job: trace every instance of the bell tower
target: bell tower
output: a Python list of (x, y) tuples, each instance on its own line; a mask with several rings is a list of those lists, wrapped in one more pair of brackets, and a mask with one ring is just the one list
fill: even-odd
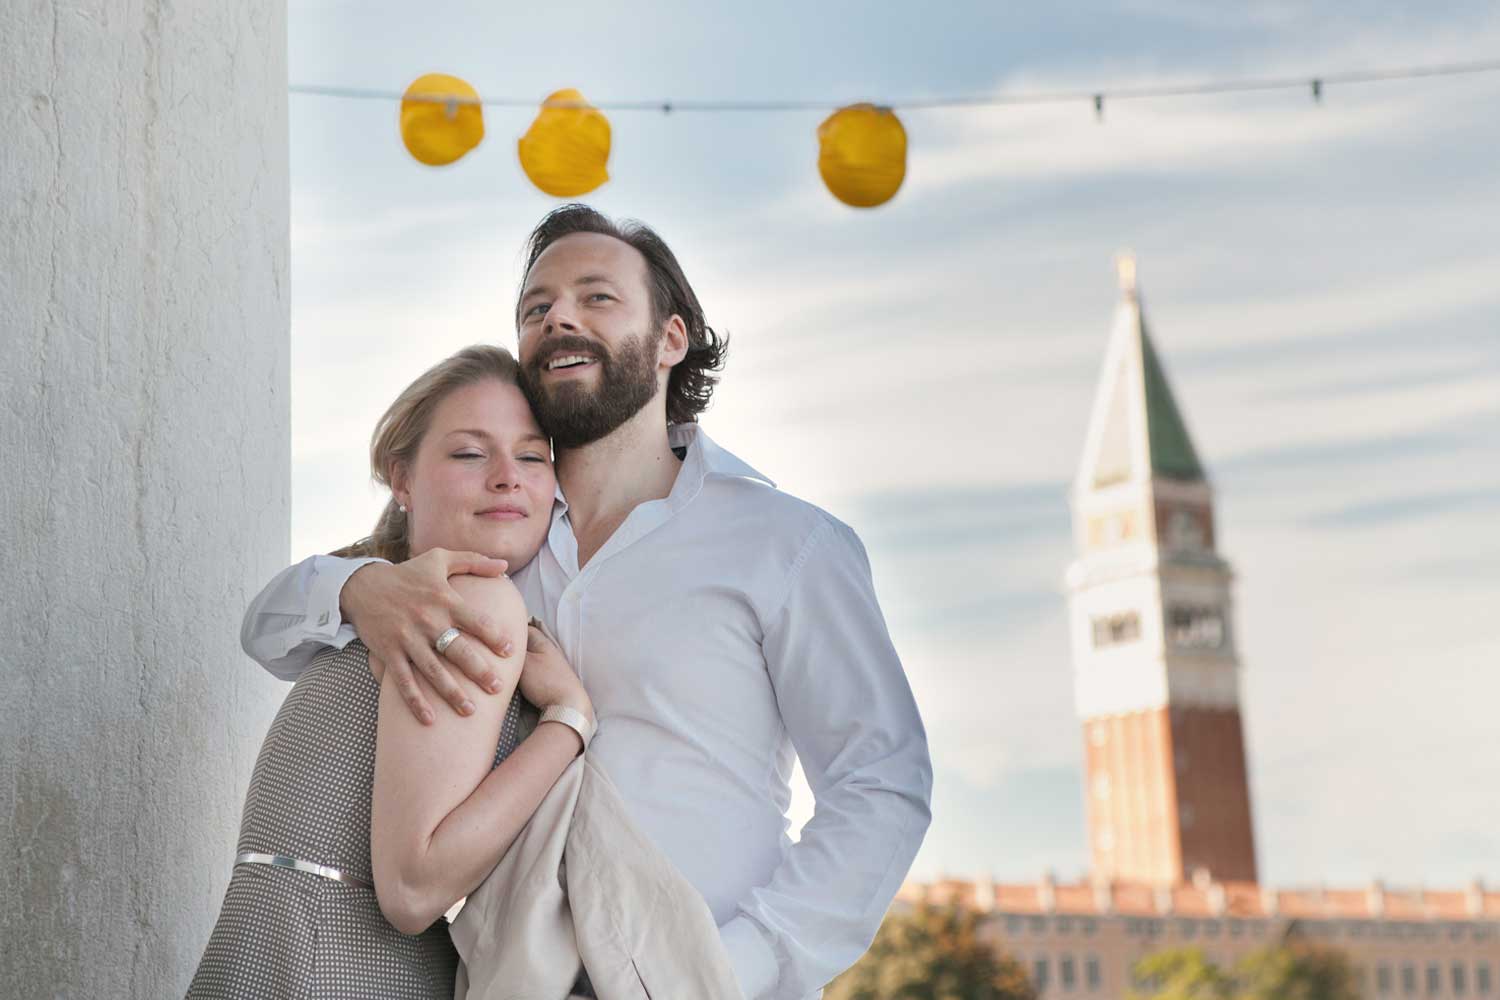
[(1072, 496), (1076, 557), (1067, 574), (1078, 708), (1084, 731), (1090, 850), (1095, 877), (1156, 884), (1179, 883), (1206, 873), (1218, 881), (1255, 881), (1257, 876), (1232, 618), (1231, 568), (1216, 552), (1213, 493), (1146, 328), (1131, 255), (1118, 257), (1121, 294), (1090, 419), (1088, 433)]

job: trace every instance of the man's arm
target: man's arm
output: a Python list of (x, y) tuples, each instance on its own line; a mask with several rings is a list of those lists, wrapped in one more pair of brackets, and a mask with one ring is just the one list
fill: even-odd
[[(253, 601), (242, 624), (241, 639), (244, 651), (281, 679), (294, 680), (323, 647), (342, 647), (358, 635), (369, 648), (377, 677), (386, 670), (413, 714), (426, 724), (434, 719), (433, 713), (414, 678), (418, 670), (459, 714), (472, 715), (475, 706), (449, 670), (453, 665), (487, 692), (499, 692), (501, 681), (471, 643), (481, 641), (502, 658), (510, 655), (512, 641), (494, 617), (470, 606), (448, 581), (454, 575), (500, 576), (506, 568), (505, 561), (473, 553), (433, 549), (395, 566), (381, 560), (313, 556), (279, 574)], [(432, 644), (452, 625), (466, 635), (449, 646), (445, 655), (439, 655)]]
[(344, 584), (356, 570), (379, 559), (348, 559), (316, 554), (282, 571), (253, 599), (243, 619), (240, 637), (244, 652), (280, 680), (295, 681), (311, 660), (325, 647), (342, 648), (356, 636), (354, 628), (344, 622), (338, 601)]
[(856, 961), (867, 948), (917, 852), (930, 821), (931, 768), (924, 731), (911, 691), (879, 610), (864, 549), (851, 529), (829, 518), (812, 532), (798, 561), (781, 610), (766, 624), (764, 651), (782, 717), (816, 799), (815, 813), (767, 884), (753, 889), (738, 904), (739, 914), (720, 929), (746, 998), (801, 998), (813, 993)]

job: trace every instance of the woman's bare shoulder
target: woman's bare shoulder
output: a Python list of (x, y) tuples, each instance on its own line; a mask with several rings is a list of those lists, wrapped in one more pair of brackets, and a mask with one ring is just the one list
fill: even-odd
[(520, 615), (524, 621), (526, 617), (525, 602), (519, 590), (508, 576), (490, 577), (471, 575), (457, 575), (450, 578), (450, 583), (465, 601), (489, 614), (506, 619)]

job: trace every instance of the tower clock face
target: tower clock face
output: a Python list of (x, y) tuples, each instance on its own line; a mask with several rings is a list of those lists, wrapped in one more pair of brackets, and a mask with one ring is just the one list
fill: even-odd
[(1178, 648), (1215, 650), (1224, 647), (1227, 637), (1227, 628), (1222, 610), (1216, 606), (1204, 605), (1174, 604), (1167, 608), (1167, 632), (1169, 641)]
[(1175, 548), (1194, 549), (1201, 549), (1207, 546), (1204, 518), (1197, 511), (1181, 508), (1173, 509), (1168, 518), (1166, 535), (1168, 545)]

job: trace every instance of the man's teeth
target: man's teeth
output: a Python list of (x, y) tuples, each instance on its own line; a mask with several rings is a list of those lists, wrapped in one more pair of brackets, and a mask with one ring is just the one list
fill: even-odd
[(562, 367), (566, 367), (591, 361), (592, 357), (581, 355), (571, 355), (569, 356), (562, 356), (549, 361), (547, 365), (547, 370), (554, 370)]

